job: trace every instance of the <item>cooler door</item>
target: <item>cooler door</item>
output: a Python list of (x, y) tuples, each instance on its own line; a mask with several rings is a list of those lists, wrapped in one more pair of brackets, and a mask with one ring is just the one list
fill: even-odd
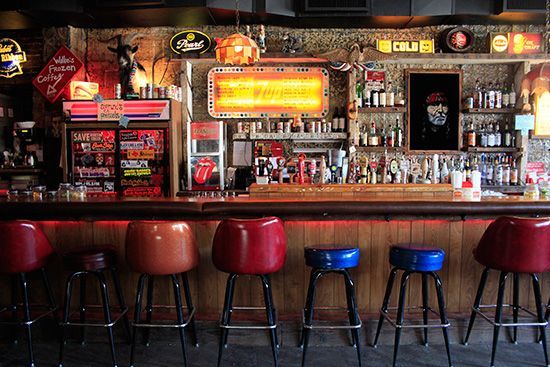
[(136, 196), (159, 197), (167, 194), (167, 177), (168, 163), (166, 157), (165, 130), (161, 130), (157, 129), (153, 130), (119, 130), (119, 137), (120, 163), (120, 181), (121, 191), (123, 196)]
[(71, 159), (69, 169), (72, 174), (72, 183), (76, 186), (86, 186), (88, 195), (92, 196), (115, 195), (115, 131), (111, 130), (74, 130), (70, 131), (70, 138), (69, 155)]

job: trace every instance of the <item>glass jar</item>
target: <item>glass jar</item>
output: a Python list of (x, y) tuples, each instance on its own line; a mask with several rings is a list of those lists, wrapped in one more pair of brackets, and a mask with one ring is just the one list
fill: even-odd
[(19, 196), (19, 191), (14, 189), (8, 191), (8, 200), (17, 200)]
[(46, 186), (34, 186), (32, 189), (32, 196), (33, 200), (38, 201), (44, 200), (46, 191)]
[(62, 200), (70, 200), (71, 194), (72, 189), (73, 191), (73, 186), (69, 183), (60, 183), (59, 185), (58, 194), (58, 198)]
[(71, 191), (71, 199), (76, 200), (84, 200), (86, 199), (86, 195), (87, 189), (85, 186), (76, 186), (78, 187), (73, 187), (73, 189)]
[(538, 199), (539, 197), (539, 189), (537, 184), (533, 183), (528, 183), (526, 186), (524, 193), (524, 197), (530, 199)]
[(548, 199), (550, 199), (550, 182), (546, 181), (543, 181), (539, 183), (540, 194), (541, 198)]

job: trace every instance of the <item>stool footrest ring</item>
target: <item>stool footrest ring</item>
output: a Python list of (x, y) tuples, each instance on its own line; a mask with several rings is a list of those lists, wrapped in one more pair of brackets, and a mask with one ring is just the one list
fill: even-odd
[[(107, 324), (98, 322), (94, 323), (90, 323), (86, 322), (87, 323), (73, 322), (70, 321), (66, 322), (62, 322), (58, 323), (62, 326), (77, 326), (100, 327), (111, 327), (115, 325), (128, 311), (128, 307), (126, 307), (121, 311), (112, 312), (111, 314), (115, 314), (118, 316), (114, 320)], [(102, 308), (102, 306), (86, 306), (87, 309), (92, 308)], [(79, 311), (74, 311), (69, 315), (69, 319), (75, 314)]]
[[(0, 325), (31, 325), (48, 315), (52, 314), (57, 311), (60, 307), (57, 307), (53, 309), (49, 309), (49, 307), (45, 306), (41, 306), (41, 308), (47, 308), (48, 310), (38, 315), (34, 318), (32, 320), (26, 321), (23, 320), (19, 321), (0, 321)], [(11, 311), (10, 307), (8, 306), (0, 310), (0, 314), (6, 312)]]
[[(155, 324), (147, 323), (137, 323), (133, 322), (130, 324), (134, 327), (147, 328), (184, 328), (188, 326), (189, 324), (193, 319), (195, 312), (195, 308), (193, 308), (188, 315), (187, 319), (184, 323), (180, 324), (163, 324), (153, 323)], [(155, 308), (177, 308), (173, 306), (155, 306), (157, 307), (152, 307)], [(188, 308), (184, 307), (181, 308), (183, 309), (187, 309), (188, 311)]]
[[(478, 309), (472, 307), (472, 310), (478, 314), (489, 323), (494, 326), (505, 327), (523, 327), (521, 326), (533, 327), (548, 326), (548, 321), (542, 322), (530, 322), (508, 323), (497, 323), (480, 310), (484, 308), (495, 308), (497, 305), (480, 305)], [(522, 311), (534, 317), (538, 317), (535, 313), (521, 306), (516, 307)], [(504, 304), (501, 306), (506, 307), (512, 308), (515, 306), (508, 304)]]
[[(386, 311), (381, 309), (380, 312), (383, 317), (395, 328), (447, 328), (451, 326), (450, 322), (443, 324), (405, 324), (399, 325), (388, 315), (388, 310), (397, 310), (397, 307), (388, 307)], [(405, 307), (405, 309), (424, 309), (420, 306), (408, 306), (410, 307)], [(427, 307), (427, 310), (440, 317), (440, 314), (429, 307)]]
[[(274, 325), (239, 325), (223, 324), (220, 319), (219, 327), (225, 329), (241, 329), (262, 330), (266, 330), (273, 329), (277, 328), (278, 318), (276, 310), (274, 308)], [(255, 306), (235, 306), (228, 312), (232, 313), (234, 310), (249, 311), (258, 311), (262, 310), (265, 311), (267, 307)]]
[[(346, 325), (336, 325), (332, 324), (328, 325), (319, 325), (307, 324), (305, 320), (305, 310), (303, 310), (302, 315), (302, 322), (303, 328), (314, 330), (329, 329), (329, 330), (346, 329), (359, 329), (362, 327), (362, 323), (360, 319), (358, 324)], [(341, 307), (316, 307), (315, 310), (335, 311), (340, 310), (344, 310), (349, 312), (347, 308)], [(314, 321), (324, 321), (322, 320), (311, 320)]]

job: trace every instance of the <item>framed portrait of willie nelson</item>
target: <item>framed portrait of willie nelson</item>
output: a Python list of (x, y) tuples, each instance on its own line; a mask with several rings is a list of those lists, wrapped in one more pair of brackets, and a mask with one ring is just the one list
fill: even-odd
[(462, 70), (444, 70), (406, 69), (406, 76), (408, 101), (407, 106), (408, 147), (409, 151), (422, 151), (441, 152), (456, 151), (460, 150), (461, 144), (462, 130), (460, 114), (462, 87)]

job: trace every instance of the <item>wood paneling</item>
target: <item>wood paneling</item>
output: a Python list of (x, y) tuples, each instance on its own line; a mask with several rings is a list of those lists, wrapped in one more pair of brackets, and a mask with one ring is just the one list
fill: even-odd
[[(304, 305), (310, 269), (305, 265), (303, 255), (304, 247), (320, 244), (352, 245), (361, 248), (360, 266), (352, 270), (360, 313), (377, 313), (381, 305), (390, 268), (388, 258), (390, 246), (395, 243), (418, 244), (440, 247), (446, 251), (446, 260), (440, 275), (443, 281), (448, 311), (468, 314), (472, 305), (482, 268), (473, 258), (472, 252), (491, 220), (483, 219), (460, 221), (420, 219), (387, 221), (378, 220), (300, 221), (285, 221), (288, 246), (286, 263), (281, 272), (272, 275), (273, 290), (277, 309), (282, 316), (298, 317)], [(217, 271), (211, 261), (211, 243), (219, 221), (193, 221), (190, 225), (194, 230), (200, 253), (200, 264), (189, 276), (194, 303), (201, 314), (215, 315), (220, 312), (223, 305), (227, 274)], [(49, 239), (60, 252), (76, 249), (109, 244), (115, 248), (123, 260), (127, 221), (68, 222), (48, 221), (39, 223)], [(343, 280), (340, 276), (330, 275), (323, 278), (318, 284), (316, 306), (345, 306), (345, 290)], [(256, 277), (242, 277), (238, 280), (234, 305), (263, 305), (260, 280)], [(133, 273), (121, 260), (119, 269), (127, 303), (133, 305), (138, 274)], [(60, 259), (54, 258), (48, 270), (55, 288), (58, 302), (60, 302), (66, 274), (62, 269)], [(169, 281), (159, 279), (155, 291), (155, 300), (160, 304), (174, 304), (172, 290)], [(409, 305), (419, 305), (421, 301), (420, 275), (411, 277), (409, 285)], [(498, 274), (496, 270), (489, 279), (484, 300), (493, 303), (496, 296)], [(531, 283), (526, 276), (521, 281), (521, 302), (532, 306)], [(546, 275), (543, 279), (543, 296), (547, 297), (550, 290), (550, 280)], [(8, 278), (0, 278), (0, 289), (9, 290)], [(392, 294), (392, 306), (397, 302), (397, 281)], [(90, 301), (98, 301), (97, 292), (90, 290)], [(430, 283), (430, 300), (435, 301), (435, 293)], [(6, 293), (2, 292), (0, 303), (7, 301)], [(511, 296), (511, 283), (506, 298)]]

